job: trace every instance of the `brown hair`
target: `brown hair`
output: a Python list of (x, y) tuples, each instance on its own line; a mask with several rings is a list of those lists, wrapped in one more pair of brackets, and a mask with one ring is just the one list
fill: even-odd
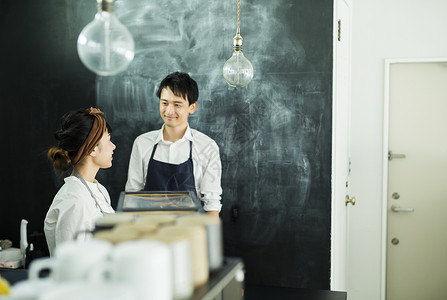
[(100, 115), (104, 115), (99, 109), (93, 108), (81, 109), (69, 112), (62, 116), (60, 123), (61, 128), (55, 132), (54, 136), (58, 142), (58, 146), (50, 148), (48, 152), (49, 159), (53, 161), (53, 165), (55, 169), (64, 172), (72, 166), (78, 163), (82, 158), (91, 153), (98, 143), (106, 129), (111, 133), (111, 128)]
[(51, 147), (48, 151), (48, 155), (49, 159), (53, 161), (53, 164), (54, 168), (60, 171), (65, 171), (69, 169), (71, 165), (71, 160), (67, 151), (58, 147)]

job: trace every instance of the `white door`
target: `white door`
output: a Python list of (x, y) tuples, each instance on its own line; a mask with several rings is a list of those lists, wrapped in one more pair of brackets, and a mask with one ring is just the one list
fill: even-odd
[(348, 194), (349, 186), (349, 173), (350, 167), (349, 160), (350, 114), (350, 41), (351, 37), (350, 30), (350, 11), (351, 13), (350, 1), (342, 0), (335, 1), (334, 20), (334, 69), (333, 120), (333, 148), (332, 171), (333, 175), (332, 188), (332, 193), (331, 256), (331, 290), (347, 291), (346, 281), (347, 249), (347, 208), (345, 204), (345, 198)]
[(389, 122), (389, 149), (393, 154), (388, 163), (388, 197), (386, 300), (442, 300), (447, 299), (447, 126), (447, 62), (429, 62), (427, 63), (394, 63), (390, 65)]

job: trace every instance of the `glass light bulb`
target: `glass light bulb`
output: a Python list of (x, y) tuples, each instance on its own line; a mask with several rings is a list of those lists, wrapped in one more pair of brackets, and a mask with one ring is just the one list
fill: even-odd
[(224, 65), (223, 70), (223, 75), (225, 80), (230, 86), (235, 87), (244, 87), (252, 80), (253, 76), (253, 68), (251, 62), (243, 55), (242, 50), (242, 45), (243, 39), (241, 35), (238, 26), (235, 37), (233, 39), (233, 53), (232, 57), (228, 59)]
[(99, 75), (106, 76), (114, 75), (126, 69), (134, 57), (134, 42), (132, 36), (125, 26), (120, 23), (113, 13), (105, 11), (98, 11), (93, 21), (86, 26), (81, 32), (78, 38), (77, 47), (79, 56), (83, 64), (90, 70)]
[(234, 51), (232, 57), (225, 62), (223, 69), (223, 75), (225, 80), (230, 86), (235, 87), (243, 87), (247, 85), (251, 81), (253, 77), (253, 68), (251, 63), (244, 55), (241, 51)]

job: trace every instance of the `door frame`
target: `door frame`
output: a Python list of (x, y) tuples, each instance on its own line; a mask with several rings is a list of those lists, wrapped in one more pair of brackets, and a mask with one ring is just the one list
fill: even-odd
[[(350, 135), (348, 131), (350, 127), (350, 119), (348, 119), (347, 127), (341, 126), (337, 112), (340, 110), (346, 110), (348, 117), (350, 116), (351, 90), (351, 71), (351, 60), (343, 62), (337, 59), (340, 50), (338, 37), (339, 35), (345, 44), (346, 57), (351, 58), (351, 39), (352, 0), (333, 0), (333, 7), (333, 82), (332, 97), (333, 101), (332, 114), (332, 163), (331, 200), (331, 242), (330, 265), (330, 290), (347, 290), (347, 257), (348, 253), (347, 244), (348, 237), (347, 228), (347, 212), (344, 195), (341, 199), (338, 195), (341, 189), (346, 190), (339, 185), (335, 185), (341, 180), (345, 181), (347, 177), (339, 178), (343, 175), (338, 171), (339, 167), (348, 169), (348, 165), (343, 166), (339, 166), (340, 157), (345, 157), (349, 161), (349, 153), (342, 153), (337, 147), (336, 138), (339, 134), (345, 138), (349, 145)], [(338, 92), (345, 87), (347, 92), (345, 104), (338, 100)], [(337, 73), (340, 67), (344, 67), (347, 74), (346, 78), (338, 78)], [(346, 9), (347, 15), (341, 13), (342, 6)], [(339, 25), (338, 20), (344, 21)]]
[(414, 58), (410, 59), (385, 59), (384, 66), (385, 71), (384, 82), (384, 89), (383, 134), (383, 160), (382, 179), (383, 177), (382, 186), (382, 228), (381, 232), (382, 236), (381, 255), (381, 300), (386, 300), (386, 271), (387, 267), (386, 263), (387, 259), (387, 231), (388, 209), (388, 162), (389, 140), (389, 107), (390, 101), (389, 97), (390, 87), (390, 69), (392, 64), (409, 63), (428, 63), (447, 62), (447, 58)]

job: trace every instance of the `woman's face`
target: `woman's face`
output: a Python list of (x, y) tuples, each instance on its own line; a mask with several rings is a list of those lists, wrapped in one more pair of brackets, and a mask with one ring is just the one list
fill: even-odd
[(97, 146), (96, 146), (94, 150), (95, 154), (93, 160), (98, 166), (100, 168), (108, 168), (112, 166), (113, 154), (113, 152), (116, 147), (111, 141), (111, 137), (107, 130), (106, 130), (103, 135)]

